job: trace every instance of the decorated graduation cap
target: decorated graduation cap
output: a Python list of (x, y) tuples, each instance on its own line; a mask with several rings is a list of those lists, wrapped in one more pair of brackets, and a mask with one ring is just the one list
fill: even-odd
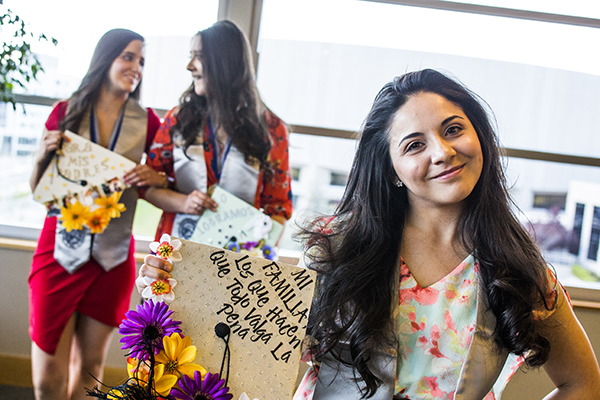
[(160, 242), (152, 243), (151, 248), (155, 254), (174, 262), (170, 280), (154, 280), (145, 276), (146, 289), (141, 294), (151, 302), (168, 301), (172, 320), (182, 321), (178, 329), (197, 350), (194, 362), (210, 373), (218, 374), (235, 400), (245, 393), (251, 398), (275, 400), (292, 400), (300, 363), (302, 343), (304, 339), (316, 278), (314, 271), (247, 254), (232, 252), (225, 249), (177, 239), (164, 235)]
[(248, 203), (216, 185), (211, 196), (218, 204), (217, 212), (206, 210), (199, 219), (189, 240), (218, 247), (246, 243), (256, 243), (262, 240), (268, 247), (273, 247), (277, 241), (283, 229), (283, 225), (275, 221), (265, 214)]
[(123, 190), (125, 185), (122, 179), (126, 171), (131, 170), (136, 164), (130, 160), (72, 132), (66, 130), (65, 135), (67, 139), (63, 144), (62, 148), (52, 160), (46, 169), (34, 191), (34, 200), (47, 205), (51, 203), (58, 203), (66, 197), (77, 196), (83, 199), (89, 191), (102, 190), (104, 195)]

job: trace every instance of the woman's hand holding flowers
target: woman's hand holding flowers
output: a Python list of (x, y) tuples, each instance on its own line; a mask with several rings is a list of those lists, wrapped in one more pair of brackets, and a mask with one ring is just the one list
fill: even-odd
[(147, 285), (144, 282), (143, 278), (146, 277), (159, 280), (166, 280), (170, 278), (170, 271), (172, 271), (172, 265), (169, 261), (154, 255), (148, 255), (144, 258), (144, 262), (139, 270), (139, 276), (136, 282), (136, 286), (140, 295)]

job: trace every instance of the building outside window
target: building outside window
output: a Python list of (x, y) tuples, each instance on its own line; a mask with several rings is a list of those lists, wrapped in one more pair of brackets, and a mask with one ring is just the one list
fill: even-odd
[[(431, 8), (385, 2), (344, 0), (318, 1), (303, 0), (289, 1), (264, 0), (259, 43), (258, 86), (267, 104), (300, 132), (311, 131), (316, 127), (348, 139), (313, 137), (303, 150), (316, 149), (331, 156), (317, 159), (311, 169), (344, 174), (350, 167), (339, 155), (340, 142), (354, 138), (376, 94), (383, 84), (406, 72), (426, 68), (438, 69), (460, 80), (487, 101), (496, 118), (501, 145), (520, 156), (527, 152), (529, 158), (505, 157), (511, 193), (516, 202), (518, 215), (535, 236), (549, 260), (556, 268), (562, 281), (570, 284), (599, 286), (597, 273), (588, 268), (583, 275), (577, 267), (583, 255), (569, 254), (567, 237), (574, 228), (565, 210), (572, 180), (582, 180), (590, 184), (600, 184), (600, 141), (596, 140), (600, 123), (597, 111), (600, 107), (600, 53), (590, 51), (600, 39), (600, 7), (590, 2), (483, 1), (462, 5), (455, 2), (430, 2)], [(302, 187), (326, 189), (298, 193), (298, 202), (318, 210), (331, 210), (336, 201), (322, 198), (333, 182), (323, 182), (322, 173), (313, 173), (302, 180)], [(535, 158), (540, 154), (585, 157), (596, 160), (590, 164), (578, 165)], [(489, 15), (490, 9), (474, 9), (473, 3), (504, 8), (497, 14), (513, 16), (519, 14), (519, 18)], [(561, 232), (560, 241), (555, 237), (558, 226)], [(337, 168), (327, 168), (327, 164), (337, 164)], [(456, 11), (467, 7), (469, 12)], [(566, 23), (546, 22), (558, 20)]]

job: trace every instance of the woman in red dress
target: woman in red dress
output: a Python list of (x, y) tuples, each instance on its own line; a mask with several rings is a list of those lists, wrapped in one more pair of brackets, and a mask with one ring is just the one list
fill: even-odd
[[(114, 327), (118, 326), (128, 309), (135, 276), (135, 261), (133, 255), (132, 221), (138, 196), (137, 186), (166, 185), (167, 180), (145, 165), (138, 165), (123, 177), (132, 187), (124, 190), (120, 200), (127, 208), (119, 218), (112, 220), (103, 233), (91, 234), (89, 230), (65, 230), (54, 216), (47, 216), (34, 256), (29, 280), (30, 290), (30, 335), (32, 339), (32, 371), (36, 399), (84, 399), (86, 387), (91, 388), (97, 383), (94, 377), (101, 380), (106, 354)], [(139, 164), (161, 122), (151, 109), (143, 109), (138, 102), (144, 61), (142, 36), (126, 29), (115, 29), (106, 33), (97, 44), (89, 69), (79, 88), (69, 99), (56, 104), (46, 123), (30, 182), (32, 190), (37, 184), (64, 139), (63, 131), (70, 130)]]

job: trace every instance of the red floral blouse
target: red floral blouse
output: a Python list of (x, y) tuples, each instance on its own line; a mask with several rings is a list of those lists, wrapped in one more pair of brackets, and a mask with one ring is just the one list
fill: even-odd
[[(253, 206), (264, 211), (269, 216), (281, 216), (288, 220), (292, 212), (291, 176), (289, 164), (289, 143), (286, 125), (275, 115), (269, 111), (265, 113), (271, 140), (271, 148), (268, 159), (273, 173), (265, 174), (264, 168), (259, 172), (258, 181), (258, 188)], [(156, 135), (148, 153), (147, 164), (159, 172), (164, 172), (172, 181), (176, 190), (177, 185), (174, 172), (173, 145), (171, 130), (176, 124), (176, 107), (168, 112)], [(211, 146), (205, 146), (204, 155), (208, 176), (207, 187), (218, 183), (213, 164), (216, 163)], [(171, 233), (175, 213), (163, 212), (155, 237), (160, 238), (163, 233)], [(204, 132), (204, 140), (208, 139), (209, 135), (208, 126)]]

